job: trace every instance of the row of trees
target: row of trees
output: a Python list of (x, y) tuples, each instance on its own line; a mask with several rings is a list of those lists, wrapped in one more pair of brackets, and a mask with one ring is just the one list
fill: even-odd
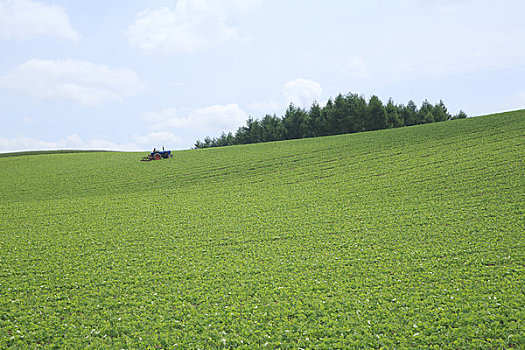
[(346, 95), (339, 94), (334, 100), (329, 100), (323, 108), (315, 101), (308, 111), (291, 104), (286, 111), (284, 116), (266, 115), (260, 120), (249, 118), (245, 126), (238, 128), (235, 134), (223, 132), (220, 137), (214, 138), (206, 137), (203, 141), (197, 140), (194, 148), (203, 148), (303, 138), (333, 135), (392, 128), (444, 121), (448, 120), (466, 118), (466, 114), (462, 111), (453, 116), (449, 114), (446, 107), (442, 101), (434, 105), (425, 100), (419, 109), (413, 101), (409, 101), (407, 105), (395, 104), (391, 98), (385, 106), (377, 96), (372, 96), (368, 101), (362, 96), (350, 93)]

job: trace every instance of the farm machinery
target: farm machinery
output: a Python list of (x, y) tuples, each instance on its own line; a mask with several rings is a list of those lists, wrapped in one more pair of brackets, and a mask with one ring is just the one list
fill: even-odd
[(163, 150), (162, 151), (154, 149), (148, 156), (142, 158), (141, 161), (149, 161), (156, 160), (173, 158), (173, 155), (172, 155), (170, 150), (165, 151), (163, 146)]

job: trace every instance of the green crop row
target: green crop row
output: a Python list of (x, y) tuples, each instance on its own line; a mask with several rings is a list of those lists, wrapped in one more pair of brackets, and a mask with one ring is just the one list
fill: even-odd
[(525, 134), (525, 111), (521, 112), (366, 133), (223, 148), (174, 152), (174, 159), (141, 163), (139, 153), (91, 153), (39, 155), (0, 158), (0, 348), (217, 349), (223, 348), (318, 349), (359, 348), (524, 348), (525, 267), (523, 142)]

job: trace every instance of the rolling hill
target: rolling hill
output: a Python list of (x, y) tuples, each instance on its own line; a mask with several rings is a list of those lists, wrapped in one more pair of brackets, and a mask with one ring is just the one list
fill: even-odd
[(327, 348), (421, 347), (426, 348), (507, 348), (524, 346), (525, 290), (524, 164), (525, 112), (521, 111), (403, 128), (328, 137), (177, 152), (171, 160), (140, 162), (142, 154), (109, 152), (44, 154), (0, 158), (0, 347), (27, 348)]

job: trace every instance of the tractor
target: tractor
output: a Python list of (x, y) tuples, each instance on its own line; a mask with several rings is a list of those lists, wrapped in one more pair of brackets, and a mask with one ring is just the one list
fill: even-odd
[(170, 150), (166, 151), (164, 150), (164, 146), (162, 151), (154, 149), (148, 156), (142, 158), (141, 161), (148, 161), (164, 159), (168, 159), (173, 157)]

